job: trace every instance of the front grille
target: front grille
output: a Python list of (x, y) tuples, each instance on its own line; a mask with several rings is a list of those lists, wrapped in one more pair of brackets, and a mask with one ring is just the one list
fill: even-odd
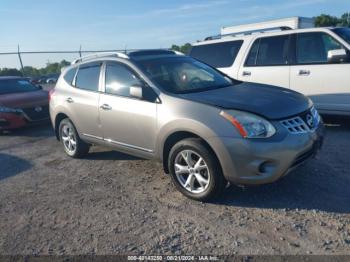
[(281, 124), (292, 134), (300, 134), (314, 131), (318, 126), (320, 122), (320, 116), (317, 111), (313, 106), (311, 109), (299, 115), (292, 118), (280, 121)]
[(8, 121), (5, 119), (0, 119), (0, 127), (5, 127), (10, 125), (9, 121)]
[(47, 106), (36, 106), (38, 107), (28, 108), (22, 109), (24, 114), (29, 121), (37, 121), (44, 120), (49, 118), (49, 107)]
[(300, 116), (289, 119), (280, 121), (282, 122), (281, 123), (290, 133), (295, 134), (305, 133), (309, 131), (309, 129), (305, 122), (304, 122)]

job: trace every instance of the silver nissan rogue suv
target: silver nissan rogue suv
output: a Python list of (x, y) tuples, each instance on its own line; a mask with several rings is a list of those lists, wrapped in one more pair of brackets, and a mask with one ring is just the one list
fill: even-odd
[(239, 82), (224, 75), (215, 69), (194, 59), (172, 51), (164, 50), (141, 50), (127, 53), (112, 53), (95, 55), (79, 59), (63, 70), (54, 90), (50, 94), (50, 115), (56, 135), (68, 155), (75, 158), (82, 157), (87, 154), (91, 145), (96, 144), (110, 147), (118, 151), (148, 159), (156, 159), (162, 162), (165, 173), (170, 174), (177, 189), (185, 195), (194, 199), (204, 201), (218, 195), (228, 182), (235, 184), (259, 184), (273, 182), (315, 154), (322, 144), (323, 124), (310, 99), (296, 92), (277, 87), (259, 84)]

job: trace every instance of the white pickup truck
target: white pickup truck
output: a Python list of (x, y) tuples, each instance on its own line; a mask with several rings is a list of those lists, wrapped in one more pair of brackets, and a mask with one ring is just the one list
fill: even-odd
[(233, 78), (243, 81), (260, 83), (284, 87), (303, 93), (312, 99), (320, 113), (338, 115), (350, 115), (350, 28), (311, 28), (306, 18), (292, 18), (248, 25), (222, 28), (221, 35), (207, 38), (203, 41), (192, 44), (192, 48), (189, 55), (218, 69)]

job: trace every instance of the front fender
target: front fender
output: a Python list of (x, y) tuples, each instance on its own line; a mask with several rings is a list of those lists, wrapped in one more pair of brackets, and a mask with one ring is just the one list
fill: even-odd
[(163, 126), (159, 131), (159, 135), (157, 139), (156, 154), (161, 161), (163, 157), (164, 145), (167, 139), (173, 134), (180, 132), (187, 132), (199, 137), (208, 142), (209, 138), (216, 136), (215, 132), (205, 125), (200, 122), (196, 121), (192, 119), (177, 119), (170, 122)]

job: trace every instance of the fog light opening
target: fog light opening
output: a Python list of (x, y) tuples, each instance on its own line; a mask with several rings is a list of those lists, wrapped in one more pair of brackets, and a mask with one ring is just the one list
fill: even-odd
[(271, 172), (273, 168), (273, 163), (269, 162), (270, 161), (266, 161), (262, 163), (261, 163), (258, 168), (258, 173), (259, 171), (258, 175), (261, 175)]

